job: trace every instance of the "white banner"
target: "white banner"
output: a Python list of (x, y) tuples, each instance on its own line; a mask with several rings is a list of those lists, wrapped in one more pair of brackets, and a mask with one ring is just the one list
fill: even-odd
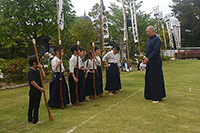
[(157, 18), (159, 17), (159, 6), (157, 6), (153, 7), (153, 9), (154, 17)]
[(180, 26), (180, 22), (178, 21), (174, 24), (173, 28), (173, 32), (175, 40), (176, 46), (176, 48), (180, 48), (181, 46), (181, 39)]
[(132, 28), (134, 41), (136, 44), (139, 40), (138, 39), (138, 32), (137, 23), (136, 14), (135, 5), (135, 1), (131, 2), (130, 3), (131, 17), (132, 21)]
[(101, 6), (102, 10), (101, 8), (102, 12), (103, 26), (104, 38), (109, 38), (109, 33), (108, 26), (107, 17), (105, 11), (105, 7), (103, 1), (104, 0), (101, 0)]
[(174, 48), (172, 47), (174, 47), (173, 43), (173, 39), (171, 27), (171, 22), (169, 21), (166, 22), (167, 28), (167, 29), (169, 37), (169, 41), (170, 47)]
[(124, 4), (124, 1), (123, 0), (121, 1), (122, 3), (122, 8), (123, 12), (124, 26), (124, 41), (127, 41), (128, 37), (127, 27), (126, 20), (126, 16)]
[(59, 6), (59, 11), (58, 9), (59, 13), (58, 11), (59, 17), (58, 15), (59, 19), (58, 17), (58, 22), (60, 26), (60, 29), (63, 30), (64, 28), (64, 11), (63, 4), (63, 0), (59, 0), (59, 4), (58, 2)]

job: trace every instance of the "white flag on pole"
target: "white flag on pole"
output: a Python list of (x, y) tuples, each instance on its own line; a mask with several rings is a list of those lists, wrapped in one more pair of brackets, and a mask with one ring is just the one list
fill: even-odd
[(138, 32), (137, 23), (136, 14), (135, 5), (135, 1), (131, 1), (133, 2), (130, 2), (131, 18), (132, 22), (132, 28), (134, 41), (136, 44), (139, 40), (138, 39)]
[(59, 4), (58, 2), (59, 6), (59, 10), (57, 11), (59, 11), (59, 15), (58, 22), (60, 26), (60, 29), (63, 30), (64, 28), (64, 11), (63, 4), (63, 0), (59, 0)]
[(169, 39), (169, 41), (170, 47), (174, 47), (173, 43), (173, 39), (171, 27), (171, 22), (169, 21), (166, 22), (167, 28)]
[(178, 21), (174, 23), (176, 24), (173, 25), (173, 32), (176, 45), (176, 48), (180, 48), (181, 46), (181, 42), (180, 33), (181, 35), (180, 30), (180, 22)]
[(103, 26), (104, 38), (109, 38), (109, 33), (108, 26), (107, 17), (105, 11), (105, 7), (103, 1), (104, 0), (101, 0), (101, 4), (102, 10), (101, 8), (102, 12)]
[(127, 41), (127, 37), (126, 37), (128, 33), (127, 34), (127, 29), (126, 16), (124, 4), (124, 1), (123, 0), (121, 1), (122, 3), (122, 8), (123, 12), (124, 26), (124, 41)]

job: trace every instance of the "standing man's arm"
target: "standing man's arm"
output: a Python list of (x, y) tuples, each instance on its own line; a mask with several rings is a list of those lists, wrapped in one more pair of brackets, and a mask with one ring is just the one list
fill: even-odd
[(147, 64), (149, 61), (150, 60), (158, 55), (159, 55), (160, 52), (161, 42), (159, 39), (156, 39), (153, 46), (153, 50), (150, 55), (146, 58), (145, 59), (143, 62), (145, 64)]

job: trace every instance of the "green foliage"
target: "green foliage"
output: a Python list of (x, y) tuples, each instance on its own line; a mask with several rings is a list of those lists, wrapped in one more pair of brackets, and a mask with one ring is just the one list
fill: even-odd
[(162, 60), (165, 61), (169, 61), (171, 57), (169, 56), (162, 56)]
[(5, 78), (6, 78), (8, 83), (11, 81), (16, 80), (26, 79), (27, 77), (27, 73), (28, 67), (27, 60), (23, 58), (17, 58), (19, 59), (14, 59), (4, 63), (0, 66), (0, 68)]
[(6, 62), (6, 60), (1, 58), (0, 59), (0, 64), (2, 64)]
[(93, 42), (95, 39), (94, 28), (92, 22), (90, 20), (81, 18), (77, 18), (74, 24), (72, 26), (70, 31), (69, 29), (69, 32), (71, 36), (71, 40), (72, 44), (76, 44), (78, 40), (79, 42), (80, 40), (80, 46), (85, 47), (83, 48), (89, 49), (90, 45), (90, 42)]
[(200, 41), (199, 37), (200, 33), (200, 1), (198, 0), (173, 0), (174, 4), (175, 5), (171, 6), (173, 10), (172, 10), (177, 18), (181, 21), (181, 25), (182, 41), (182, 45), (185, 46), (191, 46), (195, 47), (200, 46)]
[[(34, 52), (31, 39), (32, 38), (36, 39), (38, 47), (42, 47), (45, 37), (50, 37), (58, 43), (57, 30), (57, 19), (56, 0), (0, 0), (0, 13), (1, 11), (0, 24), (1, 29), (0, 36), (0, 50), (6, 49), (2, 51), (4, 58), (10, 59), (14, 58), (12, 57), (6, 57), (12, 53), (16, 58), (16, 55), (22, 57), (28, 54), (30, 55)], [(67, 31), (68, 31), (70, 23), (72, 23), (75, 15), (72, 9), (71, 0), (64, 0), (64, 10), (65, 22), (65, 26), (64, 30), (61, 35), (64, 36)], [(67, 43), (62, 43), (65, 44)]]

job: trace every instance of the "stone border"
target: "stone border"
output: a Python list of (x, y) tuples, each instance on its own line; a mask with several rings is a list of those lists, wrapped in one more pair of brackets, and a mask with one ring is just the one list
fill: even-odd
[[(12, 86), (6, 87), (4, 87), (0, 88), (0, 91), (4, 90), (13, 89), (14, 89), (22, 87), (29, 86), (29, 83), (25, 83), (27, 84), (20, 84)], [(44, 83), (50, 82), (52, 80), (45, 80)]]
[(13, 89), (23, 87), (28, 86), (28, 83), (24, 84), (21, 84), (7, 87), (4, 87), (0, 88), (0, 92), (2, 90)]

